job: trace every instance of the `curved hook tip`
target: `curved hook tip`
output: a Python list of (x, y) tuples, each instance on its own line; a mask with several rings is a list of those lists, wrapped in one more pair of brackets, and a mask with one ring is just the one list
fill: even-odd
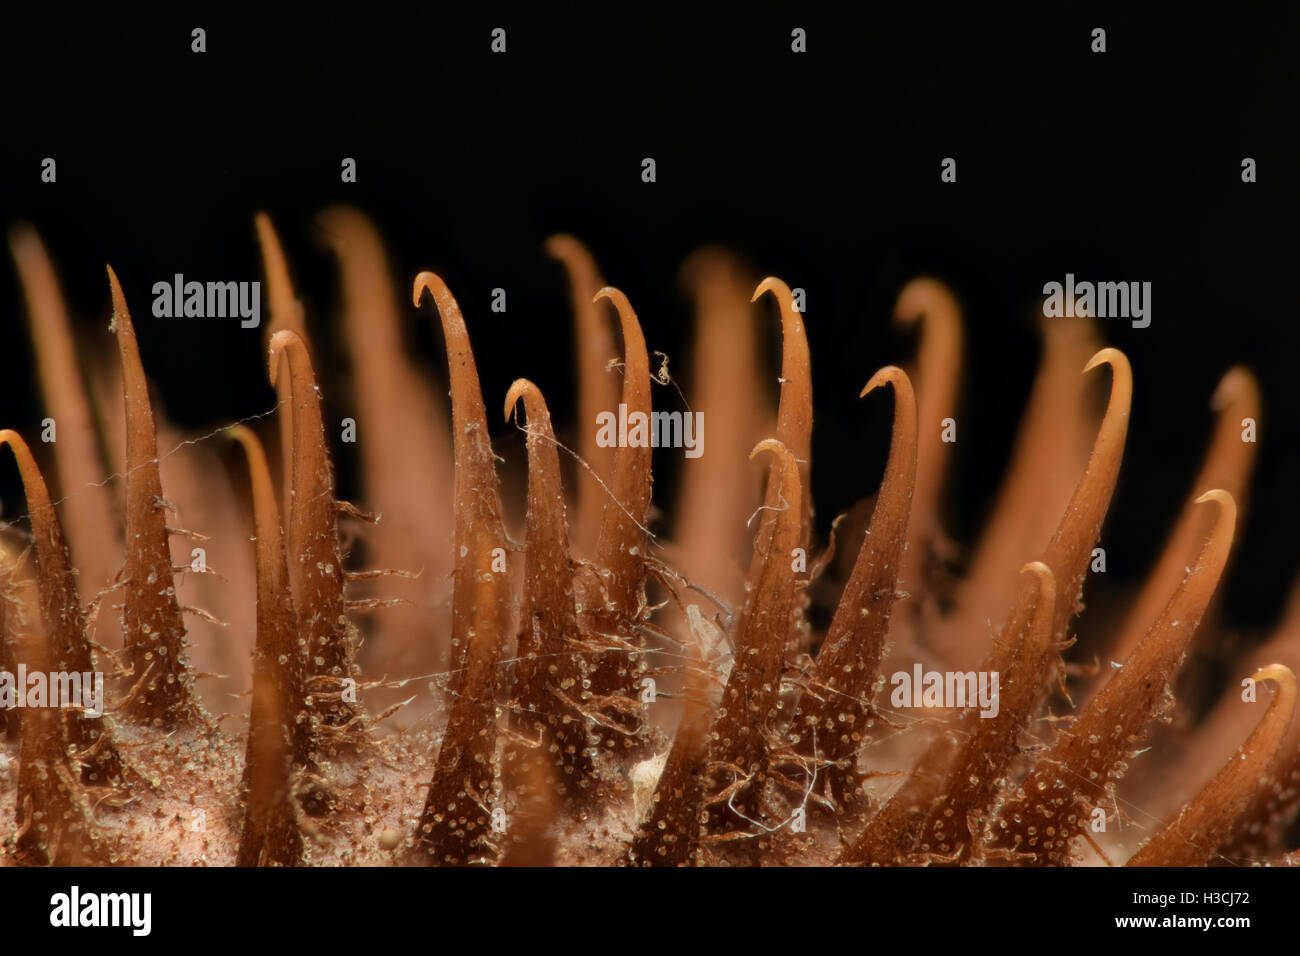
[(507, 392), (504, 407), (504, 420), (508, 422), (511, 418), (517, 404), (530, 389), (535, 391), (536, 387), (529, 379), (519, 378), (512, 383)]
[(1119, 350), (1113, 347), (1106, 347), (1101, 349), (1092, 356), (1084, 367), (1083, 372), (1086, 373), (1102, 364), (1109, 364), (1113, 367), (1118, 366), (1121, 362), (1124, 366), (1128, 365), (1127, 357)]
[(864, 397), (877, 388), (887, 384), (893, 385), (905, 374), (901, 367), (891, 365), (883, 367), (876, 372), (861, 391), (859, 397)]
[(596, 292), (592, 300), (593, 304), (599, 302), (603, 299), (609, 299), (615, 304), (616, 308), (629, 303), (624, 293), (616, 287), (610, 286), (605, 286)]
[(758, 285), (751, 298), (751, 303), (756, 301), (765, 293), (770, 291), (780, 300), (783, 306), (788, 301), (793, 302), (793, 296), (787, 284), (779, 278), (774, 276), (770, 276), (763, 279)]
[(784, 457), (792, 458), (791, 454), (785, 444), (776, 438), (767, 438), (756, 444), (749, 454), (749, 459), (752, 460), (761, 453), (766, 451)]
[(1294, 691), (1297, 681), (1294, 673), (1287, 665), (1280, 663), (1273, 663), (1260, 668), (1249, 678), (1256, 682), (1263, 680), (1273, 680), (1279, 683), (1289, 685)]
[(421, 303), (423, 294), (427, 291), (436, 300), (439, 290), (446, 287), (445, 282), (435, 273), (427, 269), (418, 273), (413, 284), (413, 306), (418, 307)]
[(1235, 500), (1229, 491), (1222, 489), (1213, 489), (1204, 493), (1195, 499), (1195, 503), (1204, 503), (1213, 501), (1224, 507), (1235, 507)]
[(281, 363), (276, 360), (282, 352), (286, 352), (291, 349), (300, 348), (305, 351), (305, 344), (295, 331), (288, 329), (282, 329), (272, 334), (268, 344), (268, 374), (270, 383), (273, 387), (277, 386), (279, 370)]

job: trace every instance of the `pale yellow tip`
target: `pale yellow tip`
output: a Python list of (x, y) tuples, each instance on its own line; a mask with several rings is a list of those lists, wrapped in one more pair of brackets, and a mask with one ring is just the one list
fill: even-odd
[(1297, 682), (1294, 672), (1283, 663), (1274, 663), (1262, 667), (1253, 674), (1250, 679), (1256, 682), (1263, 680), (1273, 680), (1289, 690), (1291, 694), (1296, 694)]
[(783, 307), (788, 300), (792, 301), (793, 297), (788, 285), (782, 280), (773, 276), (769, 276), (760, 282), (751, 298), (751, 302), (755, 302), (765, 293), (771, 291), (780, 301)]
[(905, 374), (901, 368), (892, 365), (883, 367), (876, 372), (861, 391), (859, 397), (863, 397), (882, 385), (895, 383)]
[(423, 294), (427, 291), (436, 299), (439, 290), (446, 287), (444, 282), (435, 272), (425, 270), (416, 275), (413, 286), (413, 306), (419, 307)]
[(787, 456), (790, 454), (786, 446), (780, 440), (773, 438), (769, 438), (761, 441), (753, 448), (749, 456), (751, 460), (761, 453), (765, 451), (771, 452), (778, 455)]
[(1213, 489), (1204, 493), (1195, 500), (1195, 503), (1204, 503), (1213, 501), (1224, 507), (1235, 506), (1235, 501), (1230, 493), (1223, 489)]
[(536, 386), (529, 380), (525, 378), (519, 378), (514, 381), (509, 388), (506, 397), (504, 407), (504, 420), (509, 421), (516, 406), (525, 393), (530, 390), (535, 390)]
[(1102, 364), (1109, 364), (1116, 367), (1121, 364), (1127, 368), (1128, 364), (1127, 357), (1119, 350), (1112, 347), (1107, 347), (1100, 350), (1092, 356), (1083, 369), (1084, 374)]

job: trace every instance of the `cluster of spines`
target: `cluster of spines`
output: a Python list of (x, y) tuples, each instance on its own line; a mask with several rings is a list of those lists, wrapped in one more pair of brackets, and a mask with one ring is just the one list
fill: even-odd
[[(853, 832), (839, 860), (844, 863), (969, 862), (1066, 863), (1154, 721), (1170, 707), (1169, 686), (1226, 564), (1237, 510), (1229, 490), (1207, 491), (1220, 513), (1195, 562), (1117, 672), (1027, 768), (1018, 740), (1043, 712), (1117, 477), (1127, 428), (1132, 375), (1121, 352), (1103, 348), (1084, 367), (1111, 366), (1111, 397), (1087, 462), (1050, 540), (1036, 557), (982, 666), (1009, 675), (999, 715), (989, 722), (968, 711), (946, 724), (884, 806), (871, 807), (858, 757), (873, 742), (876, 691), (890, 647), (892, 609), (901, 585), (925, 585), (943, 469), (941, 453), (917, 435), (952, 403), (961, 333), (954, 300), (937, 282), (914, 283), (900, 296), (899, 318), (925, 317), (917, 393), (901, 368), (880, 369), (861, 393), (891, 384), (895, 407), (892, 446), (883, 482), (831, 625), (816, 651), (804, 612), (811, 573), (791, 558), (811, 547), (811, 375), (803, 317), (785, 283), (769, 277), (753, 293), (777, 297), (783, 328), (782, 388), (772, 436), (752, 449), (771, 458), (743, 604), (729, 622), (734, 661), (719, 688), (696, 608), (687, 607), (678, 728), (645, 817), (624, 858), (631, 863), (761, 862), (791, 857), (791, 820), (811, 805)], [(499, 561), (517, 550), (506, 535), (487, 419), (465, 322), (445, 282), (425, 271), (415, 279), (415, 304), (429, 292), (442, 323), (451, 385), (453, 544), (449, 714), (428, 794), (407, 848), (410, 861), (437, 864), (547, 862), (555, 852), (547, 821), (587, 813), (630, 761), (647, 757), (654, 741), (635, 691), (653, 649), (647, 581), (669, 573), (649, 556), (650, 449), (623, 446), (607, 456), (591, 445), (578, 485), (577, 558), (572, 554), (556, 440), (541, 391), (520, 378), (505, 397), (507, 418), (523, 403), (530, 471), (522, 596), (518, 602)], [(283, 531), (266, 457), (251, 430), (232, 429), (249, 462), (256, 533), (257, 625), (251, 722), (244, 776), (246, 812), (238, 863), (294, 865), (305, 858), (299, 814), (330, 811), (319, 759), (342, 744), (364, 746), (366, 715), (355, 698), (357, 631), (349, 620), (333, 472), (306, 334), (274, 231), (258, 217), (273, 302), (268, 371), (281, 402), (285, 520)], [(151, 728), (203, 730), (208, 721), (195, 695), (174, 584), (154, 422), (125, 297), (109, 270), (126, 412), (126, 559), (122, 574), (126, 718)], [(86, 787), (112, 786), (131, 770), (113, 743), (112, 720), (38, 709), (22, 721), (18, 847), (33, 862), (104, 861), (87, 809)], [(1206, 862), (1219, 847), (1242, 841), (1243, 821), (1281, 818), (1294, 804), (1295, 760), (1278, 756), (1295, 702), (1291, 669), (1275, 664), (1255, 673), (1281, 688), (1243, 750), (1133, 861)], [(14, 432), (2, 432), (17, 457), (28, 495), (43, 637), (30, 640), (25, 659), (46, 669), (94, 670), (88, 628), (58, 517), (28, 448)], [(557, 237), (550, 249), (568, 265), (580, 320), (595, 330), (602, 299), (612, 303), (623, 335), (622, 402), (630, 411), (651, 412), (651, 375), (641, 324), (624, 294), (599, 284), (591, 258), (572, 240)], [(503, 846), (488, 824), (505, 784), (517, 801), (516, 830)], [(594, 407), (596, 356), (582, 354), (582, 407)], [(512, 635), (518, 648), (511, 686), (503, 686), (503, 656)], [(336, 210), (329, 221), (364, 246), (356, 221)], [(957, 613), (935, 632), (940, 644), (970, 619)], [(914, 601), (908, 631), (925, 632), (924, 610)], [(1248, 461), (1223, 468), (1241, 489)]]

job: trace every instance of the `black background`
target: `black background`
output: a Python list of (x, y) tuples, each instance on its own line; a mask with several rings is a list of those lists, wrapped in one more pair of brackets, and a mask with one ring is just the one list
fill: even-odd
[[(1296, 383), (1297, 111), (1297, 9), (1225, 7), (1142, 17), (1087, 3), (1047, 12), (989, 13), (769, 10), (661, 13), (650, 7), (467, 13), (432, 7), (398, 15), (315, 7), (290, 18), (198, 12), (6, 22), (3, 31), (4, 113), (0, 123), (0, 223), (34, 222), (51, 250), (89, 347), (110, 348), (105, 261), (124, 279), (147, 369), (172, 420), (202, 430), (271, 408), (258, 333), (220, 324), (152, 319), (151, 284), (176, 272), (213, 279), (261, 278), (252, 214), (265, 209), (280, 229), (321, 353), (327, 402), (346, 368), (330, 318), (338, 300), (335, 267), (313, 232), (313, 215), (340, 200), (370, 213), (386, 238), (403, 295), (419, 268), (439, 271), (465, 308), (490, 409), (516, 376), (529, 375), (545, 390), (558, 423), (572, 420), (571, 333), (565, 278), (540, 247), (556, 231), (579, 235), (638, 309), (649, 345), (687, 366), (691, 308), (677, 281), (680, 263), (701, 244), (719, 242), (744, 255), (757, 270), (805, 288), (817, 403), (813, 469), (819, 528), (877, 485), (888, 443), (888, 403), (858, 403), (857, 392), (876, 367), (909, 359), (916, 345), (887, 322), (897, 290), (917, 273), (941, 276), (960, 296), (968, 329), (961, 430), (948, 490), (949, 527), (959, 542), (973, 541), (1004, 466), (1038, 357), (1032, 315), (1044, 282), (1064, 277), (1153, 281), (1153, 325), (1142, 331), (1113, 320), (1103, 330), (1131, 359), (1137, 383), (1124, 468), (1105, 534), (1110, 572), (1099, 593), (1134, 585), (1152, 562), (1194, 474), (1210, 430), (1209, 398), (1222, 372), (1240, 360), (1259, 375), (1265, 399), (1257, 477), (1225, 608), (1228, 623), (1258, 633), (1273, 621), (1300, 562), (1300, 386)], [(7, 361), (0, 382), (0, 423), (33, 434), (41, 417), (16, 276), (0, 265), (0, 317)], [(409, 322), (431, 369), (444, 369), (440, 339), (424, 309)], [(673, 462), (664, 460), (655, 495), (670, 506)], [(19, 501), (13, 467), (1, 466), (0, 498)], [(355, 479), (353, 455), (338, 449), (343, 493)], [(489, 53), (489, 30), (508, 28), (508, 54)], [(491, 288), (508, 289), (508, 315), (488, 311)], [(790, 53), (791, 27), (808, 29), (808, 54)], [(358, 183), (340, 183), (341, 157), (358, 159)], [(42, 157), (58, 159), (58, 184), (40, 183)], [(939, 161), (957, 157), (958, 183), (940, 183)], [(206, 27), (208, 53), (190, 53), (191, 27)], [(1089, 52), (1092, 27), (1107, 28), (1108, 52)], [(642, 157), (657, 159), (658, 183), (640, 182)], [(1257, 159), (1259, 182), (1241, 183), (1242, 157)]]
[[(1225, 870), (1078, 867), (1053, 870), (1048, 880), (1035, 868), (997, 868), (980, 872), (982, 892), (970, 893), (970, 874), (957, 868), (806, 869), (790, 868), (681, 869), (548, 870), (546, 890), (539, 891), (538, 873), (506, 868), (425, 868), (412, 880), (410, 870), (395, 868), (249, 868), (0, 870), (23, 880), (12, 879), (10, 935), (56, 943), (107, 944), (122, 948), (191, 946), (200, 940), (244, 947), (321, 939), (348, 952), (412, 947), (414, 941), (441, 943), (451, 934), (481, 938), (508, 952), (546, 952), (569, 927), (579, 927), (581, 939), (614, 940), (626, 946), (659, 941), (683, 944), (709, 924), (682, 920), (662, 902), (684, 892), (711, 898), (723, 912), (734, 909), (769, 939), (795, 945), (807, 939), (806, 921), (812, 909), (829, 915), (819, 920), (816, 939), (828, 945), (857, 943), (864, 933), (914, 934), (927, 942), (969, 946), (974, 939), (996, 944), (1003, 936), (1052, 938), (1065, 931), (1076, 944), (1132, 933), (1135, 940), (1167, 939), (1178, 947), (1192, 934), (1214, 947), (1251, 938), (1251, 931), (1276, 939), (1291, 924), (1286, 871), (1247, 867)], [(53, 893), (68, 893), (73, 884), (82, 893), (151, 892), (152, 932), (138, 939), (126, 928), (50, 928)], [(1249, 927), (1149, 931), (1116, 927), (1116, 917), (1248, 918)], [(1177, 894), (1194, 893), (1195, 905), (1135, 904), (1134, 894)], [(1213, 893), (1238, 894), (1232, 907), (1202, 902)], [(559, 885), (588, 904), (579, 911), (553, 890)]]

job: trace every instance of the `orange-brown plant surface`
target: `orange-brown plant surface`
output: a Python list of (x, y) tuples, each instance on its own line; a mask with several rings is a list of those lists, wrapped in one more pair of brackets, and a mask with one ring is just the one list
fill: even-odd
[[(1258, 387), (1247, 369), (1228, 369), (1213, 403), (1220, 419), (1178, 525), (1127, 615), (1117, 619), (1100, 666), (1072, 652), (1129, 437), (1130, 403), (1143, 375), (1084, 318), (1043, 323), (1042, 360), (1001, 490), (960, 580), (946, 579), (942, 500), (950, 450), (942, 423), (956, 412), (964, 333), (958, 296), (935, 279), (917, 279), (899, 291), (895, 319), (920, 331), (915, 362), (864, 369), (859, 382), (823, 384), (851, 417), (855, 398), (893, 410), (884, 474), (860, 474), (862, 504), (818, 541), (812, 489), (813, 397), (806, 317), (785, 281), (756, 278), (726, 252), (700, 252), (683, 271), (699, 315), (688, 390), (708, 424), (708, 450), (685, 467), (672, 513), (654, 495), (651, 448), (597, 443), (594, 420), (601, 412), (647, 413), (680, 395), (646, 343), (655, 333), (577, 239), (557, 235), (545, 248), (567, 271), (576, 328), (575, 429), (556, 429), (539, 385), (520, 376), (504, 395), (483, 396), (476, 361), (493, 362), (492, 339), (434, 271), (395, 284), (377, 230), (356, 210), (332, 208), (317, 221), (339, 263), (352, 407), (359, 427), (359, 505), (338, 499), (330, 415), (317, 376), (326, 343), (314, 342), (271, 219), (255, 220), (269, 290), (263, 368), (279, 400), (273, 412), (200, 436), (179, 436), (151, 395), (126, 294), (110, 267), (105, 284), (117, 363), (76, 339), (52, 264), (32, 228), (11, 232), (45, 413), (59, 424), (54, 443), (0, 430), (25, 490), (25, 509), (8, 501), (0, 544), (0, 672), (104, 672), (108, 688), (103, 716), (51, 705), (0, 709), (0, 861), (7, 865), (93, 864), (300, 865), (1187, 865), (1295, 862), (1300, 773), (1295, 671), (1300, 665), (1300, 598), (1267, 643), (1237, 655), (1220, 702), (1177, 722), (1179, 673), (1217, 617), (1214, 601), (1241, 521), (1256, 447), (1240, 433), (1242, 418), (1260, 419)], [(996, 712), (944, 699), (918, 707), (894, 685), (913, 672), (998, 675)], [(409, 357), (403, 342), (414, 322), (435, 322), (445, 347), (446, 378)], [(757, 344), (774, 312), (781, 331), (780, 378), (767, 378)], [(526, 461), (503, 469), (490, 436), (519, 429)]]

